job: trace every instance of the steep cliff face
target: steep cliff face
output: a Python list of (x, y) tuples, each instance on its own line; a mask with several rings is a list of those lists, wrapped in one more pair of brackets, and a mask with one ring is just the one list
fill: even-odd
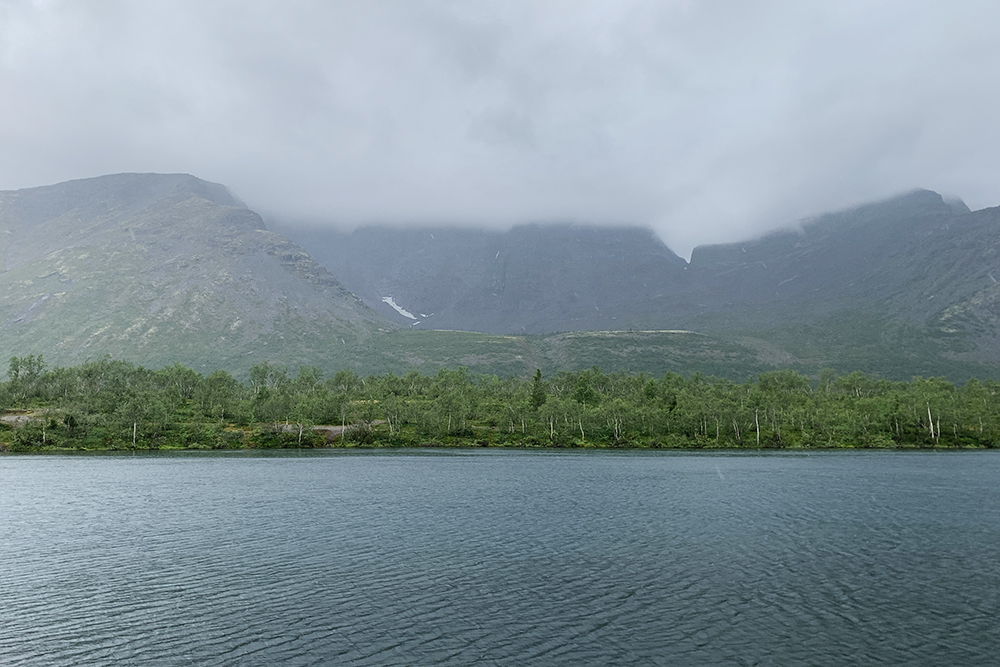
[(106, 353), (148, 364), (179, 362), (208, 367), (249, 365), (256, 354), (304, 364), (343, 352), (348, 340), (356, 341), (392, 325), (365, 306), (302, 249), (284, 237), (267, 231), (259, 216), (242, 205), (221, 186), (184, 175), (122, 174), (0, 194), (0, 234), (5, 270), (0, 276), (0, 344), (7, 355), (44, 352), (51, 362), (74, 363)]
[[(287, 230), (369, 305), (400, 324), (418, 328), (458, 329), (498, 333), (544, 333), (558, 331), (690, 327), (720, 330), (811, 320), (847, 307), (914, 319), (926, 319), (942, 308), (924, 292), (944, 289), (933, 280), (953, 252), (944, 249), (978, 234), (989, 247), (989, 232), (963, 204), (946, 202), (938, 193), (919, 190), (893, 199), (819, 217), (757, 239), (696, 248), (689, 266), (646, 229), (563, 225), (527, 225), (502, 232), (448, 228), (400, 229), (367, 226), (350, 233), (292, 228)], [(949, 302), (965, 298), (977, 289), (963, 279), (946, 290)]]
[(605, 228), (571, 225), (525, 225), (504, 232), (447, 228), (431, 228), (415, 230), (369, 227), (346, 234), (323, 230), (292, 229), (287, 232), (309, 247), (311, 252), (369, 305), (398, 323), (415, 328), (470, 330), (501, 334), (620, 329), (646, 324), (663, 303), (683, 294), (690, 287), (685, 263), (648, 230), (637, 228)]

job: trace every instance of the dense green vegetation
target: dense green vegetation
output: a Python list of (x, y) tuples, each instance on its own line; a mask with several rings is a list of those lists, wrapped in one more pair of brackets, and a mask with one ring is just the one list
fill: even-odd
[(814, 380), (790, 370), (767, 372), (741, 382), (705, 376), (605, 374), (596, 368), (579, 372), (558, 372), (546, 379), (539, 370), (529, 379), (471, 375), (467, 369), (441, 370), (432, 376), (418, 374), (360, 376), (346, 369), (326, 379), (314, 367), (301, 367), (295, 375), (267, 363), (253, 367), (245, 383), (220, 370), (205, 376), (178, 364), (154, 371), (109, 357), (70, 368), (47, 369), (42, 356), (11, 357), (7, 381), (0, 383), (0, 448), (8, 451), (188, 448), (196, 449), (349, 446), (681, 447), (686, 448), (926, 447), (993, 447), (1000, 443), (1000, 382), (971, 380), (960, 388), (941, 378), (917, 378), (905, 383), (873, 378), (857, 372), (842, 376), (826, 369)]

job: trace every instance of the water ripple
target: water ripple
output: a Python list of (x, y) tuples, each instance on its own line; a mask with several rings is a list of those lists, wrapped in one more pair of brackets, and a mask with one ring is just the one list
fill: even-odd
[(994, 664), (1000, 645), (994, 622), (1000, 609), (1000, 522), (999, 457), (991, 453), (948, 456), (892, 453), (792, 456), (489, 452), (434, 456), (418, 452), (387, 455), (0, 457), (0, 654), (9, 665), (318, 665), (568, 665), (701, 664), (742, 665)]

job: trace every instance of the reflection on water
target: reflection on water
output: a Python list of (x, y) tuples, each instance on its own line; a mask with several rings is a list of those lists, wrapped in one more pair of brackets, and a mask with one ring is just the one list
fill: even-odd
[(1000, 605), (1000, 456), (992, 453), (927, 454), (894, 452), (797, 455), (705, 455), (642, 453), (477, 451), (136, 456), (0, 456), (0, 653), (3, 664), (108, 664), (583, 665), (996, 664), (1000, 643), (996, 620)]

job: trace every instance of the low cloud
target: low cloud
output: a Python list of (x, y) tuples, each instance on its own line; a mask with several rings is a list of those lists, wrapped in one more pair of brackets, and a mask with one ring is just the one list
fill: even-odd
[(11, 189), (122, 171), (186, 172), (228, 185), (255, 209), (286, 221), (336, 225), (449, 223), (496, 226), (549, 220), (648, 225), (681, 254), (699, 243), (733, 240), (810, 215), (922, 186), (963, 198), (973, 209), (1000, 204), (1000, 132), (995, 121), (1000, 45), (993, 34), (1000, 12), (996, 3), (879, 2), (561, 1), (236, 2), (0, 1), (0, 188)]

